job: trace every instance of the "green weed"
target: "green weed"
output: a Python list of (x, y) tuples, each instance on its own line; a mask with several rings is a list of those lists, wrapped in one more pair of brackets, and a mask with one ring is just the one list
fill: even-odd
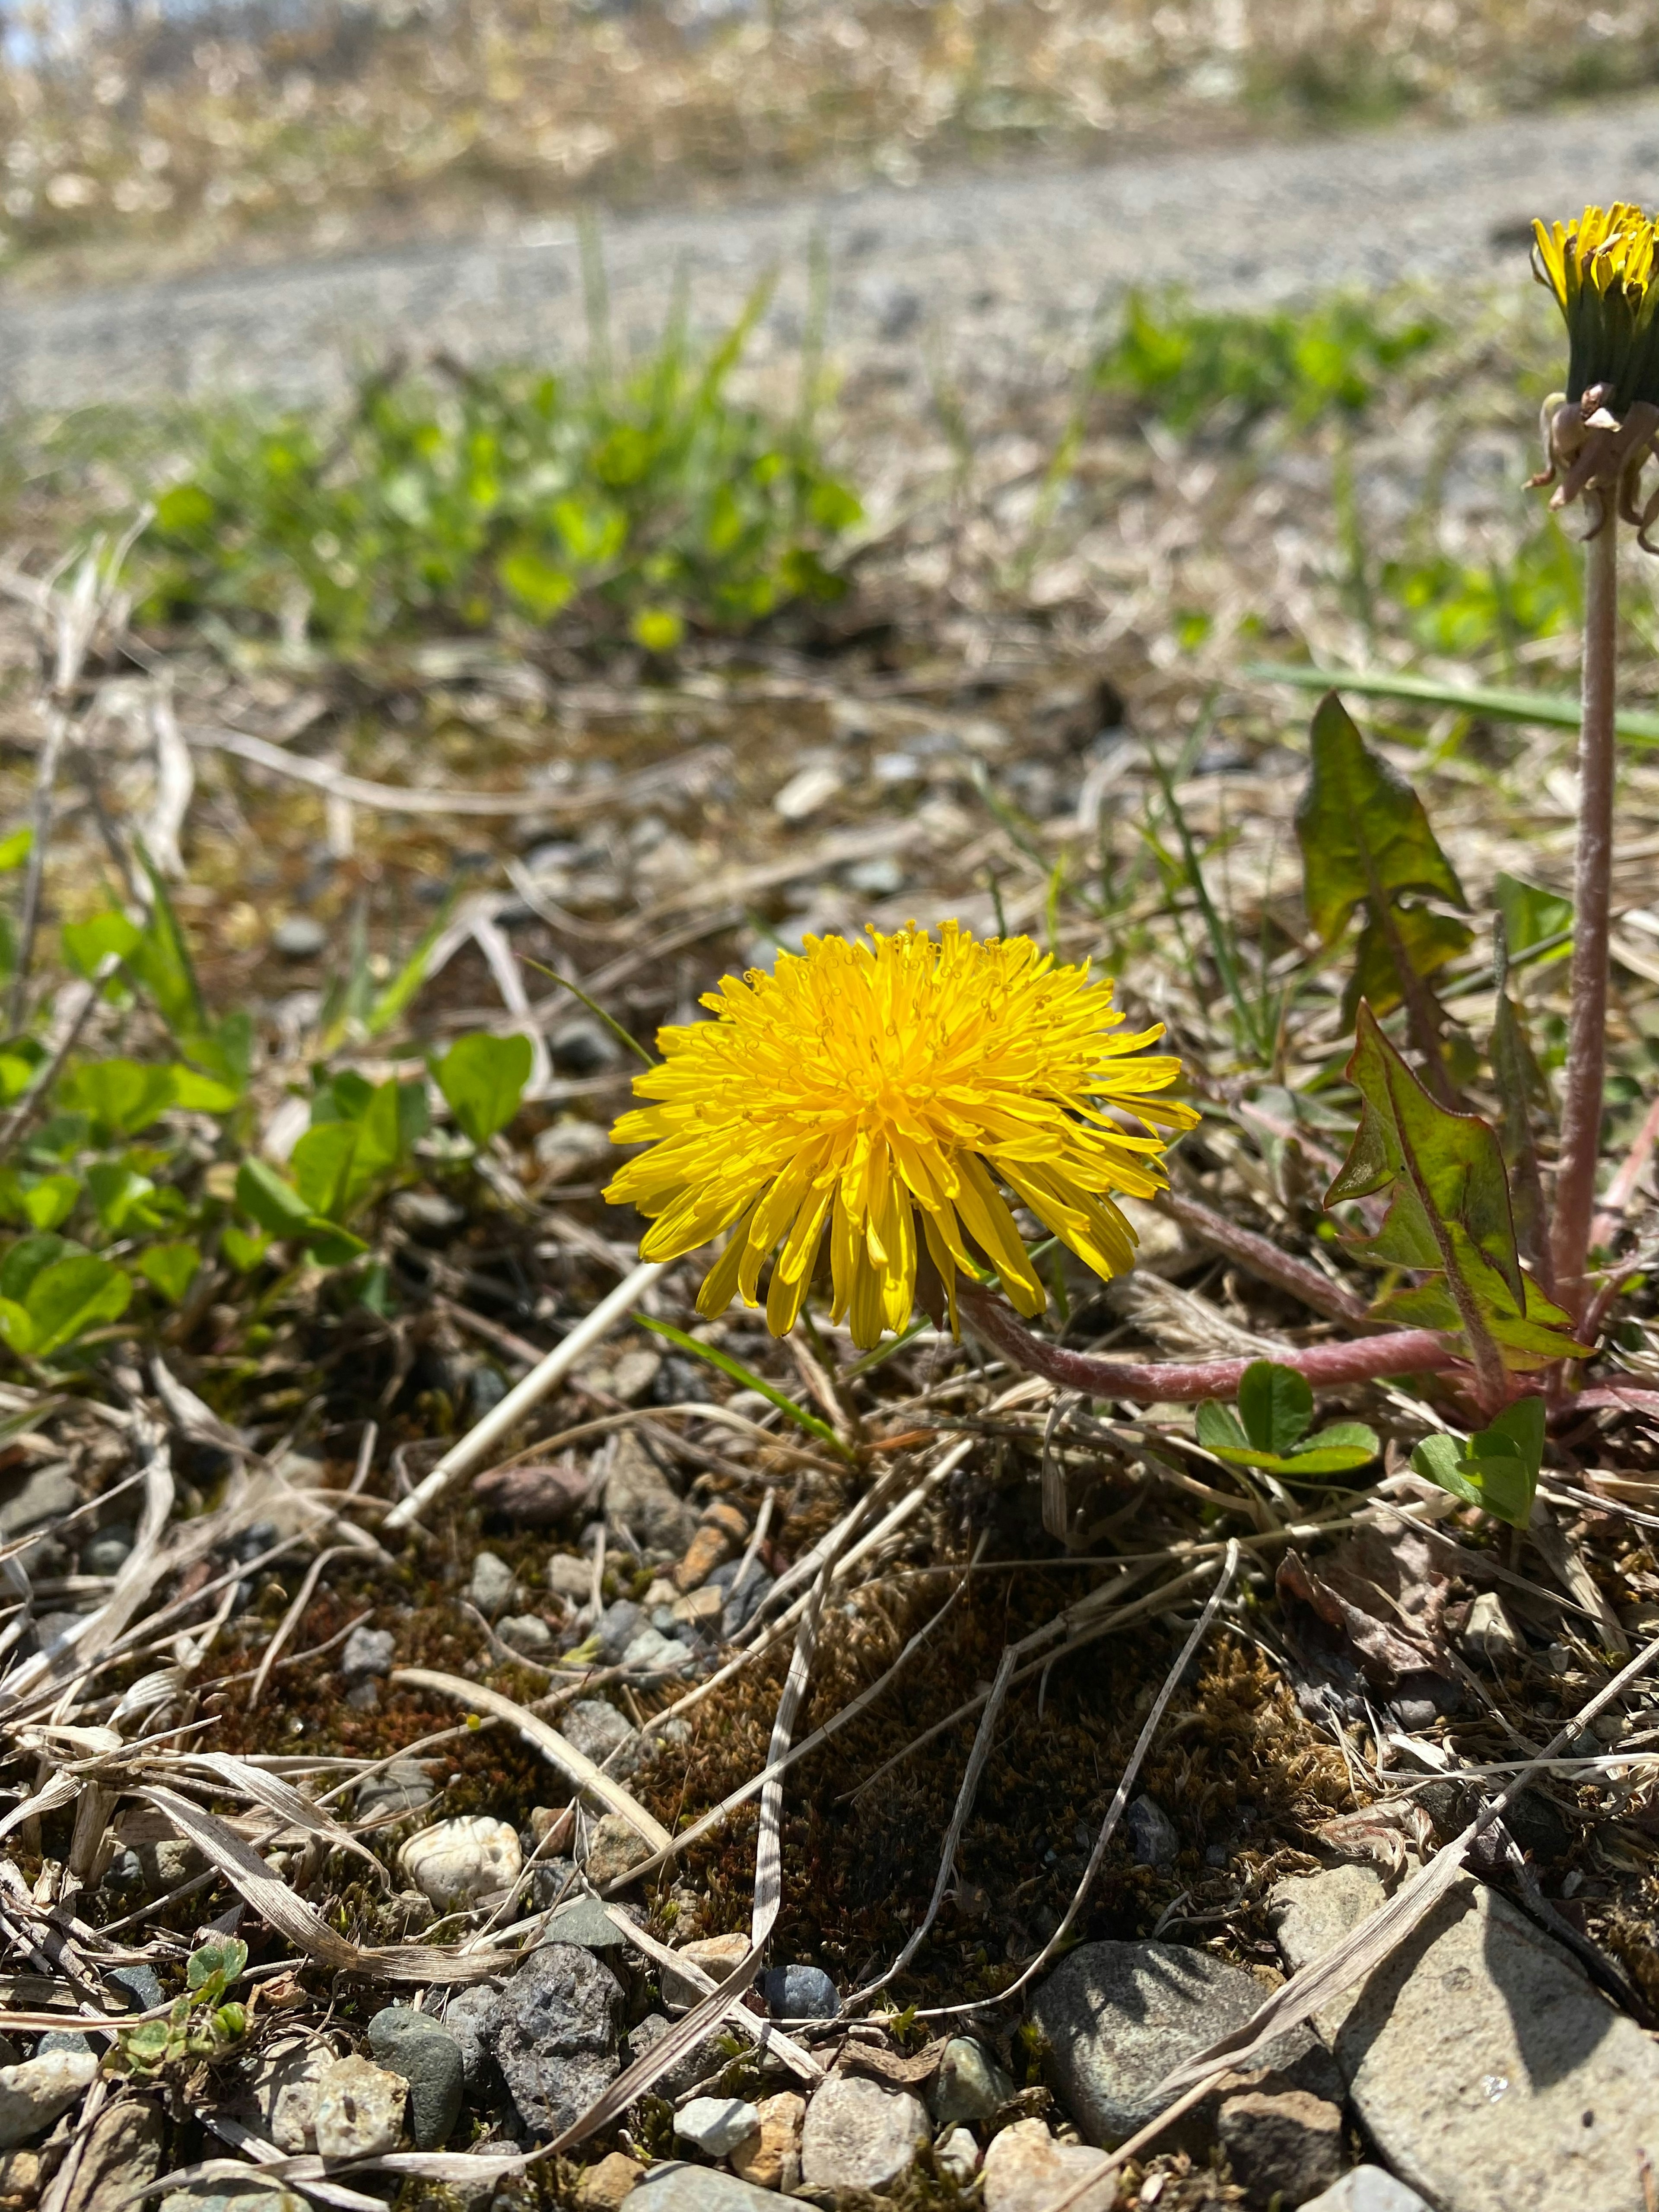
[(1305, 307), (1255, 312), (1198, 310), (1180, 293), (1151, 295), (1135, 291), (1127, 299), (1121, 329), (1095, 361), (1094, 382), (1102, 392), (1123, 393), (1147, 404), (1175, 429), (1184, 432), (1222, 416), (1237, 428), (1276, 412), (1303, 426), (1334, 412), (1352, 416), (1364, 413), (1378, 395), (1382, 379), (1437, 343), (1443, 326), (1423, 313), (1341, 293)]
[(861, 514), (855, 494), (825, 466), (807, 419), (784, 425), (730, 397), (728, 381), (763, 303), (758, 295), (724, 340), (705, 356), (693, 350), (677, 316), (654, 356), (619, 380), (608, 374), (602, 355), (581, 374), (440, 369), (366, 378), (341, 419), (236, 410), (202, 422), (184, 471), (155, 494), (155, 518), (135, 553), (142, 619), (166, 623), (216, 617), (239, 629), (349, 649), (402, 631), (510, 623), (615, 641), (627, 635), (652, 653), (671, 653), (689, 628), (743, 629), (793, 599), (830, 599), (844, 588), (830, 562), (836, 542)]
[(1468, 658), (1496, 647), (1510, 669), (1516, 645), (1575, 626), (1582, 613), (1582, 587), (1576, 553), (1554, 517), (1538, 515), (1509, 558), (1497, 553), (1486, 562), (1470, 562), (1443, 554), (1387, 563), (1382, 573), (1383, 587), (1402, 611), (1409, 634), (1425, 650), (1455, 658)]
[[(64, 959), (121, 1012), (149, 1012), (161, 1034), (148, 1056), (76, 1054), (58, 1067), (29, 1030), (0, 1044), (0, 1107), (7, 1109), (9, 1136), (0, 1176), (0, 1342), (26, 1364), (80, 1358), (110, 1335), (154, 1335), (193, 1306), (222, 1266), (242, 1279), (299, 1261), (357, 1273), (353, 1295), (368, 1305), (383, 1297), (383, 1276), (364, 1218), (400, 1183), (415, 1179), (416, 1145), (427, 1142), (434, 1097), (447, 1108), (456, 1131), (436, 1152), (465, 1168), (515, 1116), (532, 1068), (531, 1047), (523, 1036), (462, 1036), (422, 1079), (374, 1083), (331, 1058), (340, 1042), (380, 1035), (408, 1005), (423, 976), (425, 943), (374, 1006), (327, 1024), (313, 1073), (308, 1123), (283, 1173), (252, 1150), (252, 1117), (246, 1101), (252, 1061), (252, 1025), (244, 1013), (214, 1018), (204, 1004), (187, 943), (160, 878), (150, 876), (151, 910), (142, 923), (114, 908), (62, 930)], [(0, 871), (16, 871), (29, 849), (26, 834), (0, 846)], [(14, 957), (8, 923), (0, 927), (0, 981)]]

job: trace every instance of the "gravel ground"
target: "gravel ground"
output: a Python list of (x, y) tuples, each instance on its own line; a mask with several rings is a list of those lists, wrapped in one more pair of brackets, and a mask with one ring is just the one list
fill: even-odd
[[(1261, 300), (1346, 282), (1377, 286), (1408, 276), (1475, 276), (1519, 253), (1532, 213), (1659, 190), (1659, 99), (1508, 119), (1447, 132), (1377, 133), (1316, 144), (1166, 157), (1085, 171), (981, 177), (705, 212), (662, 212), (606, 223), (604, 240), (615, 332), (629, 344), (659, 329), (676, 271), (684, 272), (698, 324), (728, 321), (768, 270), (781, 275), (756, 353), (793, 354), (805, 330), (813, 239), (824, 240), (831, 273), (828, 337), (837, 356), (871, 368), (1006, 383), (1061, 371), (1097, 309), (1130, 283), (1180, 280), (1224, 301)], [(49, 406), (255, 388), (298, 401), (337, 391), (360, 363), (398, 348), (474, 361), (528, 356), (565, 360), (586, 342), (580, 241), (571, 223), (532, 224), (501, 237), (88, 291), (49, 300), (15, 294), (0, 326), (0, 391), (12, 405)]]

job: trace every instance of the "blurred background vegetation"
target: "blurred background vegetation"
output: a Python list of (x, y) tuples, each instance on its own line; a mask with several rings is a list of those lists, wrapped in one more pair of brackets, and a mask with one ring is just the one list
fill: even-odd
[(1659, 77), (1659, 0), (1586, 10), (1570, 0), (264, 0), (206, 6), (126, 0), (52, 0), (7, 11), (0, 110), (6, 174), (0, 192), (0, 266), (53, 273), (143, 272), (227, 256), (461, 231), (597, 198), (613, 207), (763, 194), (790, 185), (907, 184), (943, 167), (1017, 159), (1089, 162), (1132, 151), (1416, 116), (1444, 121), (1638, 88)]

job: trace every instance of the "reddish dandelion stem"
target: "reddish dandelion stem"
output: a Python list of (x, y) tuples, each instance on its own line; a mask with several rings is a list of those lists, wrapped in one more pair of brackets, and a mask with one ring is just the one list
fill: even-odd
[[(960, 1306), (975, 1331), (1011, 1362), (1060, 1385), (1097, 1397), (1143, 1403), (1231, 1398), (1251, 1360), (1238, 1357), (1188, 1363), (1133, 1363), (1103, 1359), (1063, 1348), (1033, 1336), (1000, 1297), (959, 1281)], [(1367, 1339), (1286, 1350), (1275, 1357), (1300, 1373), (1316, 1389), (1404, 1375), (1449, 1370), (1465, 1364), (1441, 1334), (1428, 1330), (1402, 1330)]]
[(1617, 528), (1613, 491), (1601, 493), (1601, 521), (1586, 545), (1581, 730), (1578, 757), (1581, 790), (1576, 872), (1569, 1042), (1551, 1242), (1557, 1296), (1576, 1318), (1583, 1316), (1588, 1293), (1584, 1278), (1594, 1207), (1603, 1100), (1615, 770), (1614, 721), (1617, 593)]

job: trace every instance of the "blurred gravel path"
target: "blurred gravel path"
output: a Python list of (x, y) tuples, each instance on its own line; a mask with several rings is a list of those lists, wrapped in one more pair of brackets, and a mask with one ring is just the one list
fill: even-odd
[[(1178, 279), (1224, 301), (1267, 298), (1346, 281), (1379, 285), (1404, 276), (1476, 276), (1506, 264), (1523, 275), (1526, 218), (1617, 196), (1651, 200), (1659, 191), (1659, 100), (1504, 120), (1447, 133), (1389, 132), (1312, 144), (1170, 157), (1080, 172), (981, 177), (754, 206), (613, 220), (603, 234), (617, 346), (653, 336), (684, 270), (697, 327), (727, 322), (765, 270), (781, 274), (757, 349), (759, 358), (794, 352), (805, 325), (811, 239), (823, 237), (832, 270), (828, 343), (836, 356), (908, 378), (926, 361), (969, 383), (1058, 374), (1100, 304), (1133, 281)], [(443, 348), (461, 359), (570, 359), (586, 342), (575, 228), (557, 222), (500, 237), (100, 289), (54, 299), (0, 295), (0, 400), (34, 406), (254, 388), (299, 400), (336, 391), (354, 369), (401, 348), (417, 356)]]

